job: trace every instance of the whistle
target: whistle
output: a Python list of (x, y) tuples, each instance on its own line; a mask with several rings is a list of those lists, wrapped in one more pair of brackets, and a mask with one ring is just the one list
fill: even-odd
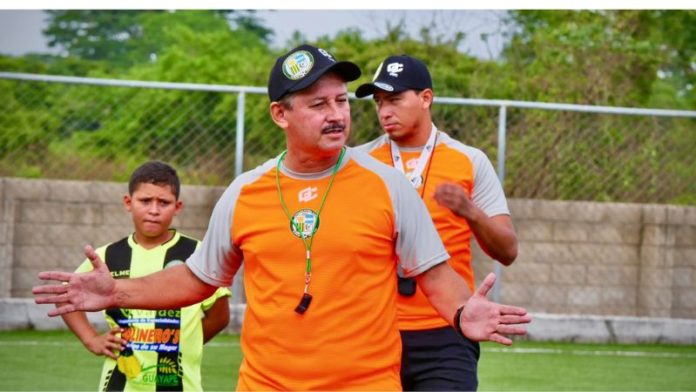
[(312, 296), (308, 293), (304, 293), (298, 305), (295, 309), (295, 310), (298, 314), (302, 314), (306, 312), (306, 311), (310, 305), (312, 300)]

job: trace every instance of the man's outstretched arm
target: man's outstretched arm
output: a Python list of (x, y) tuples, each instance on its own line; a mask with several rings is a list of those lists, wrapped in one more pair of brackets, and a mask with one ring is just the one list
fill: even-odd
[(40, 272), (39, 279), (57, 281), (57, 283), (37, 286), (32, 289), (37, 304), (64, 304), (49, 311), (48, 316), (55, 316), (76, 311), (96, 311), (114, 307), (125, 308), (152, 309), (152, 310), (178, 308), (199, 302), (213, 294), (217, 288), (202, 281), (190, 271), (186, 265), (178, 265), (141, 278), (113, 280), (107, 267), (91, 246), (85, 246), (85, 254), (95, 269), (85, 273), (72, 273), (56, 271)]

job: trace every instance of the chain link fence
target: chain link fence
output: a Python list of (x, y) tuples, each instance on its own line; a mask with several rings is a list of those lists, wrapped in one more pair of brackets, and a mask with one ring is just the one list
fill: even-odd
[[(225, 186), (237, 175), (280, 153), (284, 148), (284, 134), (270, 119), (265, 88), (110, 80), (6, 73), (0, 75), (0, 177), (126, 182), (133, 169), (149, 158), (167, 161), (177, 168), (184, 184)], [(696, 205), (696, 111), (653, 110), (438, 97), (433, 108), (433, 118), (437, 126), (462, 142), (483, 149), (497, 169), (508, 198), (561, 201), (599, 201), (627, 203)], [(352, 100), (352, 145), (361, 144), (381, 134), (372, 100)], [(639, 269), (621, 267), (628, 280), (643, 280)], [(619, 223), (631, 230), (638, 227), (634, 218), (621, 218)], [(546, 229), (533, 220), (529, 224), (542, 228), (534, 235), (541, 239)], [(586, 222), (583, 230), (591, 233), (599, 223)], [(640, 228), (626, 242), (636, 246)], [(558, 232), (566, 228), (561, 221), (550, 228)], [(63, 253), (61, 257), (73, 261), (81, 256)], [(127, 231), (131, 223), (122, 219), (119, 227)], [(684, 253), (693, 265), (696, 253)], [(79, 248), (71, 246), (70, 251), (79, 253)], [(540, 276), (539, 270), (526, 273)], [(97, 238), (98, 243), (110, 240)]]
[[(0, 176), (93, 180), (124, 181), (132, 169), (147, 159), (162, 159), (177, 166), (186, 184), (225, 185), (236, 175), (278, 154), (285, 147), (283, 134), (270, 119), (265, 88), (259, 88), (118, 81), (0, 73)], [(463, 142), (483, 149), (499, 170), (509, 197), (555, 200), (583, 200), (696, 205), (696, 112), (681, 111), (629, 109), (444, 98), (436, 98), (432, 116), (437, 126)], [(353, 123), (352, 144), (360, 144), (381, 134), (371, 100), (352, 100)]]

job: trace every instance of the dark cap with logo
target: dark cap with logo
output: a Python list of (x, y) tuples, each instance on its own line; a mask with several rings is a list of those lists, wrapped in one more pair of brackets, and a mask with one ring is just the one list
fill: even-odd
[(396, 93), (407, 90), (422, 90), (428, 88), (432, 89), (432, 81), (431, 76), (425, 64), (416, 58), (407, 55), (391, 56), (383, 61), (378, 68), (372, 82), (363, 84), (357, 88), (355, 94), (359, 99), (373, 94), (375, 89), (382, 90), (391, 93)]
[(347, 61), (336, 61), (333, 56), (323, 49), (305, 44), (295, 48), (278, 58), (270, 74), (268, 82), (268, 94), (271, 101), (277, 101), (287, 94), (299, 91), (308, 87), (329, 71), (335, 72), (347, 82), (358, 79), (361, 74), (360, 68), (354, 63)]

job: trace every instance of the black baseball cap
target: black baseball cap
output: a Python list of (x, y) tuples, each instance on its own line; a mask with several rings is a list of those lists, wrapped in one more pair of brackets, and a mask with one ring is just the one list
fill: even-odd
[(366, 83), (359, 86), (354, 94), (359, 98), (362, 98), (373, 94), (375, 89), (383, 90), (387, 92), (394, 93), (412, 89), (417, 90), (422, 90), (428, 88), (432, 89), (432, 81), (431, 76), (425, 64), (421, 61), (413, 57), (405, 55), (387, 57), (379, 66), (371, 83)]
[(337, 73), (347, 82), (358, 79), (361, 74), (360, 68), (354, 63), (347, 61), (336, 61), (334, 57), (325, 50), (307, 44), (303, 44), (291, 50), (284, 55), (278, 58), (271, 71), (268, 82), (268, 95), (272, 102), (280, 100), (286, 94), (299, 91), (308, 87), (329, 71), (333, 71)]

